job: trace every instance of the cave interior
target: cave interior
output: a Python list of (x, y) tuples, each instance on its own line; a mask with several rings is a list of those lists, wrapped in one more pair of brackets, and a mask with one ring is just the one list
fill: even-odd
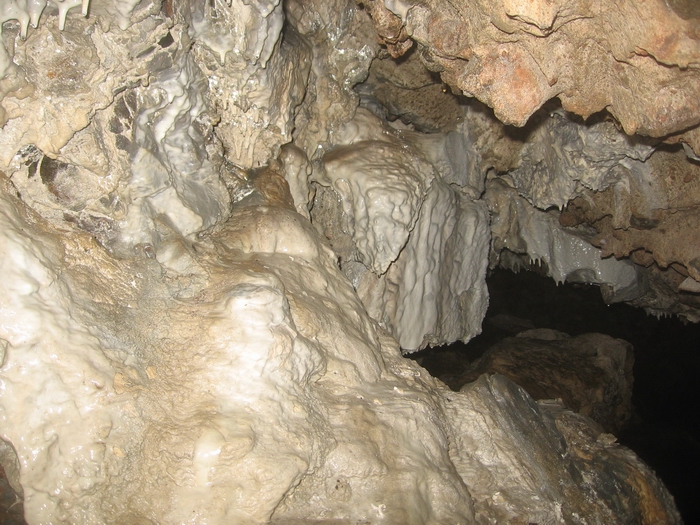
[(693, 523), (698, 519), (700, 323), (700, 11), (695, 0), (573, 0), (0, 0), (0, 521), (10, 524), (192, 524), (279, 525), (565, 523)]

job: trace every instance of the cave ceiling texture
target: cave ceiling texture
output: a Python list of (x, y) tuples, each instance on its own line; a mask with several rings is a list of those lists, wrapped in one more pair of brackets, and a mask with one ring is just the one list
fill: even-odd
[(607, 302), (627, 302), (652, 314), (700, 321), (700, 9), (694, 0), (362, 0), (0, 0), (0, 434), (0, 461), (30, 524), (529, 524), (682, 523), (672, 498), (650, 468), (591, 420), (556, 401), (536, 401), (502, 375), (483, 375), (455, 393), (404, 356), (429, 346), (468, 340), (479, 334), (488, 303), (486, 271), (497, 266), (516, 269), (536, 261), (554, 280), (597, 284)]

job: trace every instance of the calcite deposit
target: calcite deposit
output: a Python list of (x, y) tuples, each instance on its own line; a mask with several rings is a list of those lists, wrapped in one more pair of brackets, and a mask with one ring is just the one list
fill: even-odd
[(568, 408), (593, 419), (609, 432), (618, 434), (632, 418), (633, 348), (628, 342), (598, 333), (591, 333), (572, 337), (564, 333), (548, 329), (532, 329), (520, 332), (514, 337), (506, 338), (487, 350), (481, 358), (470, 366), (460, 378), (460, 383), (471, 383), (484, 374), (502, 374), (521, 386), (536, 400), (559, 399)]
[(692, 2), (653, 0), (641, 5), (633, 0), (607, 4), (582, 0), (573, 2), (508, 0), (453, 3), (439, 0), (369, 1), (363, 3), (372, 17), (380, 38), (393, 56), (400, 57), (415, 44), (429, 69), (440, 73), (443, 80), (459, 92), (476, 97), (495, 109), (496, 117), (509, 124), (523, 125), (534, 112), (551, 98), (558, 97), (565, 109), (585, 117), (607, 108), (620, 122), (627, 132), (662, 136), (696, 127), (699, 123), (700, 57), (697, 10), (691, 7)]
[[(405, 351), (415, 351), (430, 343), (435, 344), (470, 338), (479, 333), (487, 302), (485, 275), (490, 238), (486, 205), (472, 199), (463, 187), (469, 183), (455, 175), (453, 185), (447, 184), (451, 174), (428, 162), (430, 151), (440, 148), (444, 161), (452, 161), (450, 152), (443, 149), (450, 136), (434, 137), (421, 144), (422, 137), (408, 132), (394, 132), (361, 107), (355, 118), (335, 132), (334, 137), (338, 145), (323, 157), (322, 169), (312, 177), (318, 188), (311, 216), (314, 223), (320, 224), (340, 257), (340, 264), (352, 281), (369, 314), (393, 334)], [(339, 197), (326, 196), (328, 190)]]
[[(478, 3), (460, 5), (322, 1), (0, 0), (0, 423), (0, 463), (22, 502), (27, 523), (287, 524), (310, 523), (460, 524), (517, 523), (681, 523), (672, 498), (650, 469), (587, 418), (546, 399), (539, 403), (502, 375), (484, 376), (455, 393), (401, 354), (476, 336), (488, 304), (485, 276), (489, 265), (518, 266), (537, 259), (555, 279), (599, 284), (607, 298), (694, 317), (699, 305), (667, 306), (675, 293), (697, 294), (697, 244), (663, 244), (653, 228), (671, 228), (681, 236), (699, 201), (678, 185), (693, 183), (698, 91), (698, 51), (693, 9), (683, 5), (621, 3), (619, 10), (590, 3)], [(498, 122), (489, 108), (461, 96), (474, 93), (506, 123), (523, 124), (549, 97), (560, 97), (519, 131)], [(669, 266), (686, 279), (670, 292), (654, 274)], [(585, 121), (570, 112), (585, 116), (607, 107), (612, 116)], [(670, 157), (676, 165), (673, 182), (660, 182)], [(388, 57), (405, 54), (415, 41), (416, 55), (401, 64)], [(668, 137), (667, 142), (622, 134), (626, 132)]]

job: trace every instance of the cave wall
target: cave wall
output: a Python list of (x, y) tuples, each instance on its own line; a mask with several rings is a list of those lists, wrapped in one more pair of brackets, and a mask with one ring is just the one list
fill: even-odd
[[(456, 15), (445, 6), (334, 2), (65, 1), (15, 0), (2, 2), (0, 60), (0, 210), (2, 250), (0, 348), (1, 461), (23, 503), (28, 523), (297, 523), (304, 520), (383, 523), (487, 523), (503, 521), (582, 523), (641, 520), (680, 522), (671, 497), (649, 469), (588, 420), (552, 403), (537, 403), (501, 376), (483, 377), (463, 392), (453, 393), (400, 353), (478, 335), (487, 304), (486, 267), (541, 259), (555, 278), (600, 283), (610, 298), (693, 318), (697, 304), (673, 299), (695, 291), (694, 244), (671, 252), (654, 237), (654, 229), (693, 216), (696, 200), (677, 185), (695, 181), (692, 130), (680, 137), (689, 149), (660, 149), (658, 137), (696, 126), (697, 50), (691, 21), (655, 2), (639, 19), (663, 14), (681, 30), (670, 49), (660, 50), (648, 32), (626, 35), (641, 50), (622, 68), (650, 90), (669, 85), (668, 120), (630, 104), (619, 92), (619, 70), (594, 90), (583, 83), (569, 54), (552, 61), (551, 82), (537, 101), (525, 91), (542, 82), (506, 82), (529, 75), (519, 69), (494, 88), (528, 104), (525, 108), (483, 93), (495, 73), (465, 70), (458, 81), (455, 67), (508, 64), (508, 56), (541, 55), (550, 40), (576, 47), (580, 23), (592, 32), (592, 6), (554, 7), (534, 20), (510, 4), (503, 24), (487, 29), (485, 13)], [(482, 98), (504, 122), (522, 124), (546, 99), (559, 95), (563, 107), (546, 108), (519, 131), (500, 123), (485, 106), (451, 94), (459, 90)], [(597, 112), (604, 97), (615, 120), (584, 122), (571, 114)], [(389, 53), (398, 56), (415, 42), (417, 54), (395, 62), (377, 42), (377, 32)], [(489, 44), (468, 43), (474, 37), (508, 49), (487, 61)], [(659, 182), (668, 157), (677, 165), (672, 182)], [(669, 269), (684, 276), (683, 285), (658, 276)], [(641, 249), (648, 257), (632, 262), (619, 258)], [(658, 138), (644, 139), (622, 135), (621, 127)], [(620, 56), (620, 42), (609, 42), (612, 56)], [(452, 22), (428, 29), (432, 19)], [(468, 18), (475, 31), (459, 27)]]
[[(481, 171), (492, 169), (535, 208), (549, 213), (554, 208), (564, 209), (559, 221), (566, 231), (557, 237), (573, 235), (601, 249), (602, 258), (632, 259), (640, 276), (635, 293), (618, 296), (656, 315), (676, 314), (695, 323), (698, 319), (698, 243), (691, 225), (696, 223), (700, 111), (697, 107), (699, 40), (696, 5), (685, 1), (624, 2), (609, 6), (590, 2), (475, 2), (456, 5), (446, 2), (364, 2), (390, 55), (401, 59), (399, 67), (376, 66), (370, 80), (376, 98), (395, 116), (410, 120), (428, 132), (460, 127), (445, 117), (454, 114), (455, 101), (446, 95), (440, 109), (412, 101), (427, 84), (409, 86), (397, 71), (403, 68), (410, 75), (411, 63), (419, 61), (443, 83), (443, 90), (475, 97), (492, 108), (501, 122), (523, 127), (519, 132), (484, 119), (480, 107), (466, 111), (466, 119), (478, 134), (500, 139), (501, 146), (482, 147)], [(503, 233), (496, 235), (491, 259), (516, 268), (535, 260), (561, 267), (547, 253), (559, 248), (534, 247), (531, 228), (514, 227), (512, 242), (521, 258), (501, 260)], [(537, 210), (527, 209), (517, 221), (533, 224), (525, 215), (539, 217)], [(591, 267), (586, 281), (602, 282)], [(551, 275), (561, 281), (561, 268), (553, 268)], [(605, 283), (606, 301), (616, 296)], [(622, 282), (612, 288), (628, 288)], [(540, 232), (536, 237), (554, 237)]]

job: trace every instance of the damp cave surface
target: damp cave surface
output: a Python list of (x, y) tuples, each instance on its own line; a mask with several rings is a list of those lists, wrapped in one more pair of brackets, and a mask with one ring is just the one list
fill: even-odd
[[(635, 411), (632, 421), (625, 431), (617, 436), (620, 443), (632, 449), (656, 471), (673, 495), (686, 524), (700, 523), (700, 502), (697, 497), (700, 490), (700, 393), (697, 378), (700, 373), (700, 325), (684, 324), (675, 317), (656, 318), (625, 304), (605, 305), (597, 286), (574, 284), (556, 285), (552, 279), (530, 271), (517, 273), (497, 268), (487, 278), (490, 296), (490, 305), (483, 323), (483, 332), (467, 344), (460, 343), (427, 349), (410, 355), (432, 374), (454, 388), (461, 372), (497, 342), (522, 330), (533, 328), (550, 328), (574, 335), (598, 331), (633, 343), (635, 351), (633, 400)], [(0, 468), (0, 524), (25, 525), (21, 505)]]
[(700, 410), (700, 386), (697, 379), (700, 374), (700, 325), (684, 323), (675, 317), (657, 318), (626, 304), (605, 304), (597, 286), (567, 283), (559, 286), (550, 278), (529, 270), (517, 273), (497, 268), (486, 278), (490, 296), (490, 305), (482, 326), (483, 332), (467, 344), (460, 343), (427, 349), (410, 355), (434, 376), (443, 380), (453, 389), (459, 389), (458, 378), (468, 365), (479, 358), (486, 350), (502, 339), (531, 328), (550, 328), (574, 335), (597, 332), (626, 340), (634, 346), (634, 379), (633, 396), (634, 414), (629, 426), (618, 436), (618, 442), (636, 452), (659, 476), (673, 495), (686, 524), (700, 523)]

